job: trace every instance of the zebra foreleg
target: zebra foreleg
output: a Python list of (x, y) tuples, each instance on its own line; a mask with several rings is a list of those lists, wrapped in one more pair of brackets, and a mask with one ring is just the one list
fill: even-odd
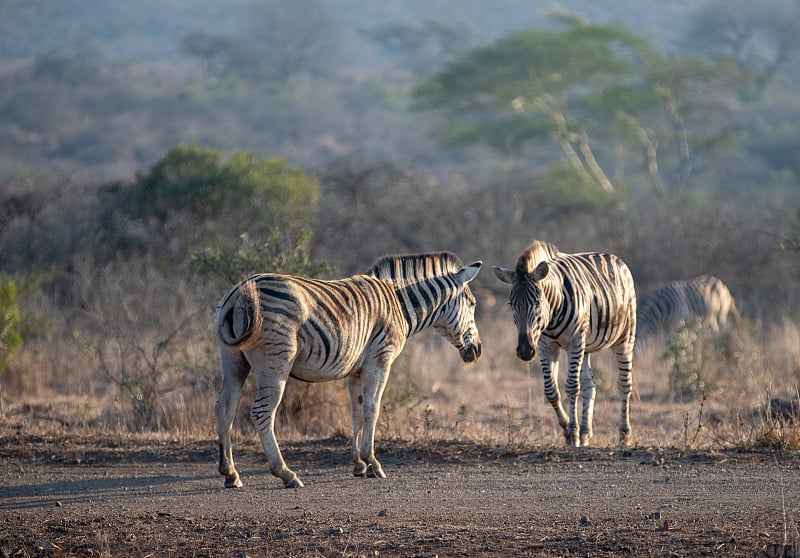
[(544, 381), (544, 393), (547, 400), (555, 410), (560, 427), (566, 432), (569, 422), (568, 417), (562, 405), (560, 392), (558, 386), (559, 365), (558, 358), (558, 351), (554, 352), (546, 349), (540, 349), (540, 364), (542, 369)]
[(259, 387), (255, 395), (251, 415), (256, 427), (269, 464), (270, 472), (283, 480), (285, 488), (299, 488), (304, 486), (296, 474), (287, 467), (277, 442), (274, 431), (274, 427), (276, 410), (282, 398), (288, 375), (277, 371), (270, 371), (269, 373), (258, 373)]
[(352, 438), (351, 453), (354, 465), (353, 473), (355, 477), (367, 477), (367, 463), (361, 458), (360, 449), (360, 442), (362, 438), (362, 432), (364, 424), (363, 403), (364, 396), (362, 391), (361, 370), (355, 370), (348, 376), (346, 381), (350, 398), (352, 429)]
[(570, 353), (569, 358), (569, 368), (565, 382), (565, 393), (567, 398), (568, 416), (568, 423), (565, 429), (565, 437), (566, 445), (572, 447), (580, 447), (578, 412), (578, 399), (581, 388), (580, 368), (582, 367), (583, 352), (581, 348), (577, 354)]
[(367, 463), (366, 476), (376, 478), (386, 478), (382, 466), (375, 456), (374, 443), (375, 432), (379, 416), (381, 399), (389, 376), (390, 364), (386, 364), (382, 367), (376, 367), (370, 370), (365, 370), (362, 376), (362, 389), (363, 401), (362, 405), (363, 417), (363, 429), (359, 451), (359, 458)]
[(224, 348), (221, 353), (222, 388), (215, 405), (215, 414), (219, 448), (219, 471), (225, 478), (225, 488), (239, 488), (243, 486), (238, 473), (235, 468), (232, 452), (231, 430), (244, 382), (250, 370), (250, 365), (244, 358), (241, 352), (237, 350)]
[(619, 375), (618, 376), (617, 386), (620, 399), (620, 405), (619, 444), (623, 446), (630, 444), (632, 430), (630, 420), (630, 400), (632, 389), (632, 373), (633, 351), (631, 343), (630, 348), (623, 348), (618, 352), (615, 350)]
[(580, 389), (582, 401), (582, 418), (580, 430), (580, 446), (588, 446), (591, 438), (593, 437), (593, 414), (596, 392), (596, 386), (590, 364), (590, 356), (585, 354), (581, 368), (581, 376)]

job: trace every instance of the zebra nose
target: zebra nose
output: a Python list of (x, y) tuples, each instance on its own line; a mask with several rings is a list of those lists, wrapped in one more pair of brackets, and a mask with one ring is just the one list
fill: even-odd
[(468, 363), (477, 361), (480, 358), (482, 350), (480, 342), (474, 344), (470, 344), (464, 347), (460, 353), (460, 355), (463, 361)]
[(524, 361), (530, 361), (535, 355), (535, 350), (528, 341), (526, 337), (520, 335), (518, 342), (516, 353), (518, 358)]

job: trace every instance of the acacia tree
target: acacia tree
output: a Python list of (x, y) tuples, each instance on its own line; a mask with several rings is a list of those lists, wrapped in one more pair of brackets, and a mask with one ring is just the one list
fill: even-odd
[(439, 132), (443, 141), (456, 144), (484, 143), (506, 153), (518, 153), (527, 145), (543, 146), (555, 141), (562, 158), (582, 180), (612, 194), (632, 159), (643, 168), (652, 188), (662, 195), (681, 191), (688, 183), (698, 157), (709, 152), (730, 136), (733, 129), (725, 101), (730, 65), (684, 56), (668, 56), (659, 52), (648, 41), (620, 26), (592, 25), (574, 19), (562, 30), (527, 29), (510, 33), (490, 45), (474, 48), (419, 85), (415, 92), (419, 109), (440, 109), (445, 117)]

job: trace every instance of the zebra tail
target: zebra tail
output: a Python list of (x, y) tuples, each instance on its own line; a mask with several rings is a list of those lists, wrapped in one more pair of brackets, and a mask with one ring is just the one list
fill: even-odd
[(261, 338), (263, 319), (260, 309), (260, 295), (255, 280), (248, 280), (237, 286), (237, 292), (228, 297), (224, 304), (217, 311), (215, 328), (218, 339), (225, 345), (238, 348), (243, 351), (252, 349), (256, 346)]

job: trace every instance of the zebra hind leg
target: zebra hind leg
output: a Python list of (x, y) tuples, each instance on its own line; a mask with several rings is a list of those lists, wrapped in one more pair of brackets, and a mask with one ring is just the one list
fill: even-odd
[(249, 364), (244, 358), (240, 351), (224, 347), (221, 352), (222, 387), (215, 405), (215, 413), (219, 447), (219, 471), (225, 478), (224, 487), (229, 488), (241, 488), (243, 484), (235, 467), (232, 453), (231, 430), (244, 382), (250, 370)]
[(276, 410), (281, 401), (288, 376), (288, 371), (272, 370), (267, 372), (259, 371), (257, 375), (259, 386), (254, 398), (251, 415), (256, 427), (269, 464), (270, 471), (273, 475), (282, 479), (286, 488), (300, 488), (304, 486), (296, 474), (287, 467), (275, 437), (274, 427)]
[(581, 395), (583, 407), (582, 410), (582, 418), (580, 430), (580, 446), (588, 446), (593, 435), (593, 414), (596, 392), (596, 386), (590, 364), (590, 356), (585, 354), (581, 369)]

